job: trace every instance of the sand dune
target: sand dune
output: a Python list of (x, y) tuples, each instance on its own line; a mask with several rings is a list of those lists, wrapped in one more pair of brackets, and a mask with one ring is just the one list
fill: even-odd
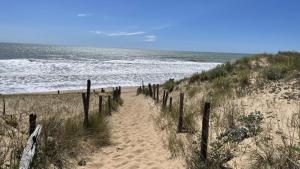
[(160, 133), (154, 129), (153, 114), (155, 112), (147, 102), (147, 100), (143, 98), (145, 96), (136, 96), (134, 92), (125, 92), (122, 96), (124, 100), (124, 105), (120, 108), (119, 112), (114, 113), (110, 120), (112, 125), (112, 145), (107, 147), (102, 148), (102, 149), (87, 160), (87, 165), (77, 168), (84, 169), (96, 169), (100, 168), (111, 169), (139, 169), (137, 168), (146, 169), (180, 169), (184, 167), (181, 161), (176, 159), (172, 159), (168, 150), (164, 145)]

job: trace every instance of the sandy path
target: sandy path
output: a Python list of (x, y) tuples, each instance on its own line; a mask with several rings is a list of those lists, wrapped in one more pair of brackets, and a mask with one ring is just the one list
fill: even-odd
[(112, 127), (112, 146), (106, 147), (104, 148), (87, 160), (87, 165), (79, 168), (82, 169), (96, 169), (100, 168), (107, 169), (174, 169), (184, 168), (178, 160), (170, 159), (170, 153), (164, 145), (160, 134), (154, 129), (153, 114), (156, 110), (152, 110), (147, 100), (143, 98), (145, 96), (135, 96), (135, 92), (122, 93), (122, 97), (124, 100), (124, 105), (120, 108), (119, 112), (114, 113), (111, 119)]

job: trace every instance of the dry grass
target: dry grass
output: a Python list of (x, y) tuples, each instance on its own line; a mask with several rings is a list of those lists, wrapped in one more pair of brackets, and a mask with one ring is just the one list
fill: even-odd
[[(55, 166), (58, 168), (65, 168), (76, 163), (77, 159), (84, 157), (79, 155), (86, 155), (91, 152), (94, 148), (100, 147), (109, 144), (110, 131), (108, 123), (103, 116), (98, 116), (98, 97), (100, 93), (92, 92), (90, 99), (90, 123), (88, 129), (83, 129), (83, 110), (81, 93), (75, 93), (51, 94), (31, 94), (9, 95), (5, 96), (7, 114), (14, 114), (34, 112), (37, 113), (37, 123), (43, 126), (38, 154), (35, 160), (35, 168), (46, 168), (50, 166)], [(0, 120), (0, 143), (1, 147), (0, 160), (0, 168), (12, 168), (18, 165), (20, 158), (20, 154), (27, 140), (28, 130), (28, 114), (6, 116)], [(118, 100), (112, 100), (112, 110), (117, 111), (119, 106), (123, 102), (121, 98), (116, 99)], [(103, 104), (104, 113), (107, 112), (107, 97), (104, 97)], [(2, 111), (2, 105), (0, 105), (1, 109)]]
[[(223, 167), (236, 168), (300, 168), (300, 144), (299, 146), (300, 135), (295, 137), (295, 133), (300, 133), (299, 123), (294, 119), (299, 119), (300, 115), (290, 115), (296, 109), (291, 105), (300, 104), (299, 85), (300, 54), (292, 52), (280, 52), (274, 55), (264, 54), (240, 59), (232, 64), (228, 63), (218, 66), (214, 69), (195, 74), (189, 78), (178, 81), (174, 87), (173, 96), (173, 104), (178, 107), (178, 97), (176, 97), (180, 92), (184, 92), (189, 96), (185, 98), (184, 115), (184, 122), (187, 128), (193, 129), (196, 133), (182, 134), (179, 135), (175, 133), (178, 120), (178, 108), (173, 108), (172, 112), (163, 110), (156, 120), (161, 127), (161, 129), (165, 129), (169, 135), (169, 148), (174, 156), (180, 155), (187, 160), (188, 168), (225, 168)], [(202, 116), (201, 112), (204, 101), (211, 102), (212, 107), (211, 112), (209, 146), (209, 150), (208, 159), (205, 164), (200, 161), (199, 148), (200, 125)], [(286, 124), (276, 124), (280, 121), (288, 120), (293, 121)], [(268, 126), (272, 126), (268, 128), (279, 128), (276, 130), (267, 131)], [(273, 114), (268, 113), (273, 110), (277, 112)], [(259, 121), (259, 125), (255, 125), (257, 120)], [(290, 109), (283, 107), (287, 105)], [(271, 119), (270, 123), (266, 122)]]

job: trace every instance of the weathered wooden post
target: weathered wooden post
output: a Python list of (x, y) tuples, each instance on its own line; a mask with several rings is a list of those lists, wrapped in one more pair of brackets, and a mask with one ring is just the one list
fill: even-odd
[(178, 127), (178, 131), (179, 133), (182, 132), (183, 126), (183, 107), (184, 97), (184, 93), (180, 93), (180, 97), (179, 112), (179, 116)]
[(159, 84), (157, 84), (156, 89), (157, 94), (156, 95), (156, 100), (158, 104), (159, 102)]
[(169, 104), (169, 111), (172, 111), (172, 97), (170, 97)]
[(86, 101), (87, 107), (87, 111), (89, 111), (89, 105), (90, 97), (90, 93), (91, 81), (89, 80), (87, 80), (87, 96)]
[(153, 97), (154, 101), (155, 99), (156, 95), (155, 97), (156, 93), (156, 88), (155, 90), (156, 85), (154, 84), (152, 85), (153, 91)]
[(152, 87), (150, 83), (148, 84), (149, 94), (151, 98), (152, 96)]
[(85, 93), (82, 93), (83, 104), (84, 108), (84, 127), (88, 127), (89, 122), (88, 121), (89, 104), (90, 96), (90, 91), (91, 81), (89, 80), (87, 80), (87, 92), (85, 96)]
[(103, 97), (101, 96), (99, 96), (99, 113), (98, 111), (99, 115), (100, 117), (102, 114), (102, 107)]
[(37, 142), (41, 132), (42, 127), (41, 125), (37, 125), (35, 130), (34, 131), (29, 137), (26, 147), (25, 146), (22, 154), (21, 159), (19, 163), (19, 169), (27, 169), (31, 168), (30, 165), (36, 152), (36, 148), (38, 144), (38, 142)]
[(169, 94), (169, 92), (167, 90), (165, 97), (165, 99), (163, 103), (164, 103), (164, 106), (162, 107), (166, 108), (168, 98)]
[(5, 102), (5, 98), (3, 94), (3, 115), (7, 114), (6, 113), (6, 108), (5, 105), (6, 107)]
[(36, 117), (37, 117), (35, 113), (31, 113), (29, 116), (29, 136), (33, 133), (36, 127)]
[(108, 99), (108, 115), (112, 116), (110, 115), (112, 115), (111, 110), (112, 109), (111, 104), (111, 96), (109, 94)]
[(112, 99), (115, 100), (116, 100), (117, 94), (117, 87), (115, 90), (113, 87), (112, 92)]
[(200, 157), (203, 162), (205, 162), (207, 158), (207, 148), (208, 142), (209, 128), (209, 124), (210, 108), (210, 103), (206, 102), (204, 106), (203, 120), (202, 123), (202, 133), (201, 142)]
[(60, 94), (60, 91), (58, 89), (57, 93)]
[(163, 94), (162, 103), (162, 107), (164, 104), (165, 96), (166, 92), (167, 91), (163, 90)]
[(145, 87), (143, 83), (142, 87), (142, 91), (145, 95)]
[(118, 92), (120, 98), (121, 94), (121, 86), (119, 86), (119, 91), (118, 89), (119, 93)]

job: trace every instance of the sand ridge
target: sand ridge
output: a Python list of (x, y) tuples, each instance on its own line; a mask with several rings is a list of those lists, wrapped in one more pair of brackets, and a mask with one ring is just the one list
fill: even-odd
[(111, 120), (112, 130), (112, 146), (104, 147), (87, 160), (87, 165), (85, 166), (77, 167), (80, 169), (96, 169), (100, 168), (111, 169), (181, 169), (184, 167), (181, 161), (177, 159), (170, 159), (171, 156), (168, 150), (164, 145), (161, 136), (155, 129), (153, 119), (153, 115), (154, 111), (143, 95), (136, 96), (135, 92), (125, 92), (122, 96), (124, 103), (118, 112), (114, 113), (110, 120)]

